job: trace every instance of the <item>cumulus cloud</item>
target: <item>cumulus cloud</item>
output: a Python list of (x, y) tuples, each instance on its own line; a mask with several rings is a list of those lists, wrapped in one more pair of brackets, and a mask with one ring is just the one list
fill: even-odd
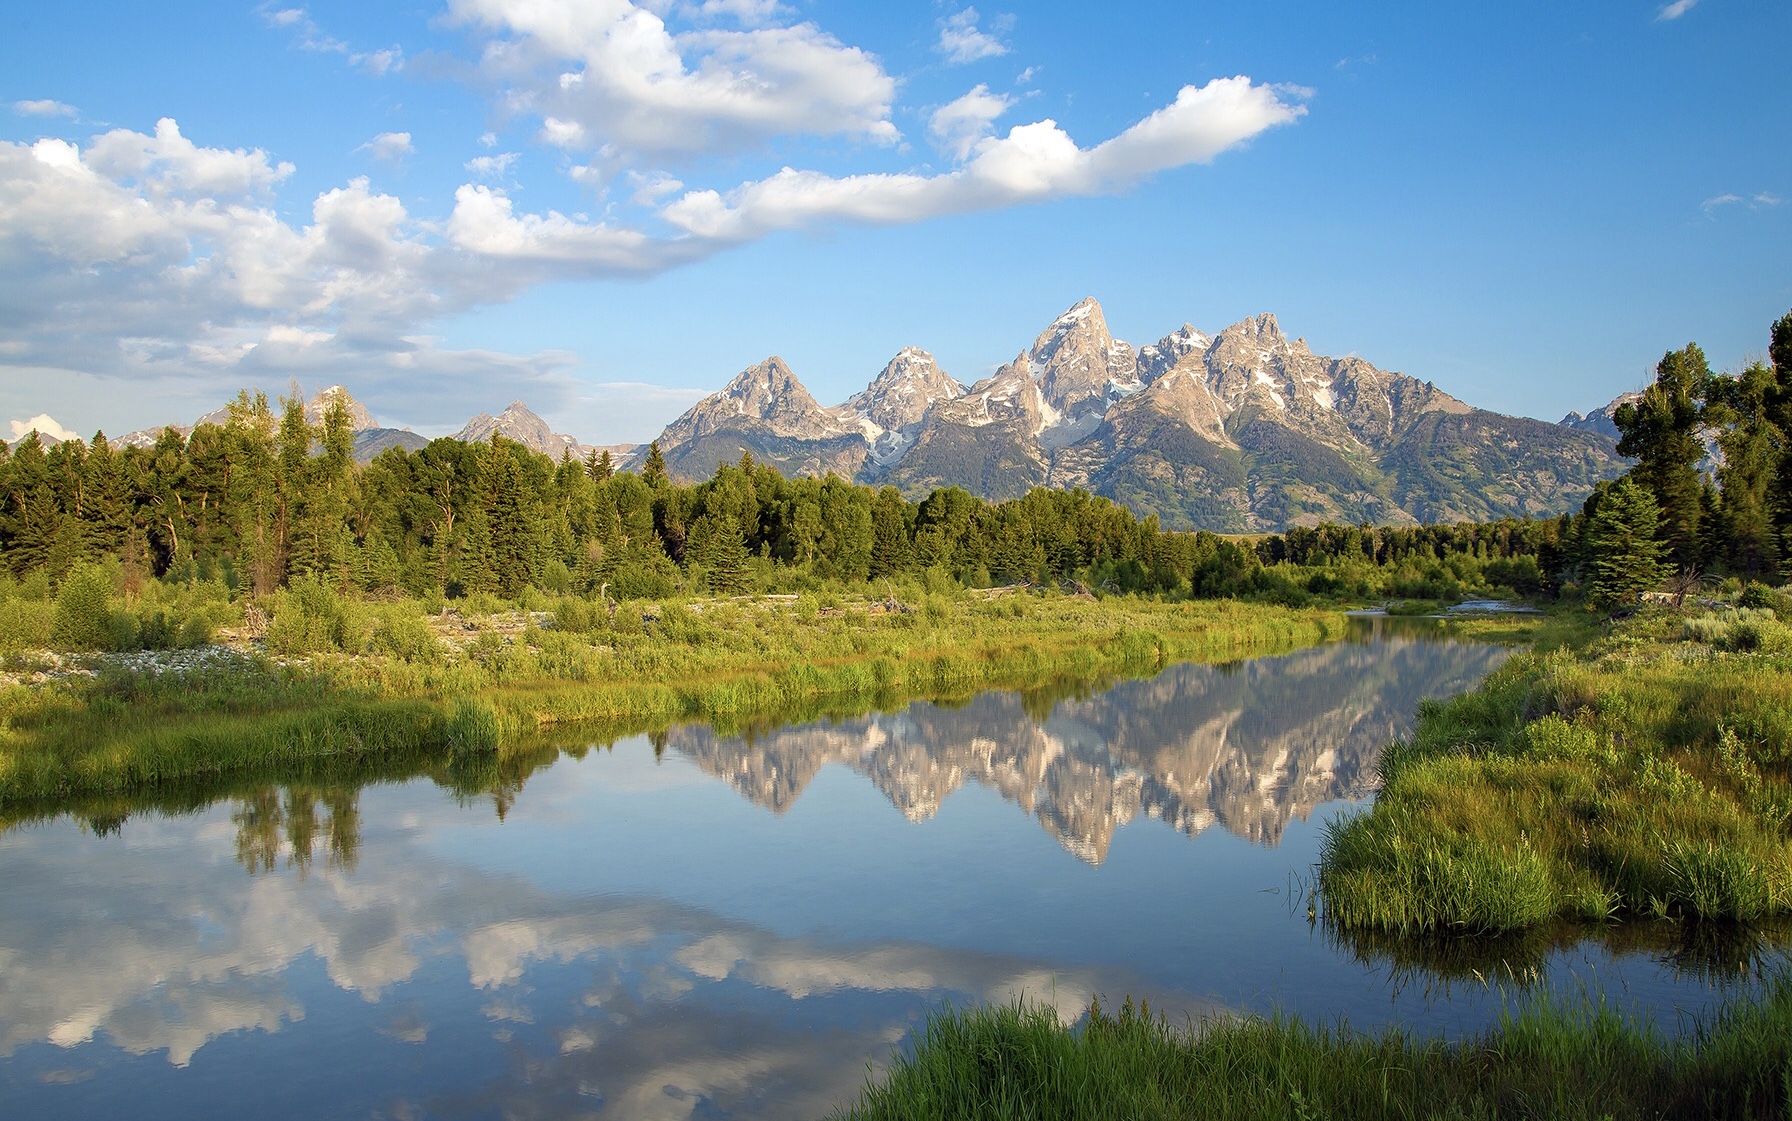
[(415, 151), (410, 132), (383, 132), (359, 147), (356, 151), (367, 151), (374, 159), (395, 161)]
[(991, 94), (986, 84), (979, 84), (966, 94), (935, 111), (929, 120), (929, 133), (938, 148), (960, 161), (966, 159), (973, 148), (991, 134), (993, 122), (1015, 103), (1014, 99), (1005, 95)]
[[(1009, 47), (998, 38), (981, 30), (978, 26), (980, 16), (976, 8), (968, 7), (940, 21), (936, 50), (951, 64), (963, 65), (987, 58), (1001, 56), (1009, 53)], [(999, 30), (1009, 21), (1001, 20), (996, 25)]]
[(1674, 0), (1658, 10), (1657, 21), (1672, 21), (1680, 18), (1696, 6), (1699, 0)]
[[(757, 26), (734, 30), (705, 28), (674, 34), (657, 11), (620, 0), (450, 0), (451, 18), (487, 37), (480, 64), (487, 78), (502, 87), (501, 99), (511, 110), (541, 118), (544, 141), (564, 148), (595, 151), (606, 146), (641, 157), (682, 156), (748, 148), (775, 136), (806, 134), (894, 144), (899, 134), (889, 118), (896, 84), (871, 54), (840, 42), (811, 23)], [(770, 16), (777, 10), (767, 5), (733, 4), (717, 7)]]
[(13, 420), (9, 422), (14, 440), (22, 439), (34, 431), (45, 437), (58, 441), (63, 441), (80, 438), (78, 434), (64, 428), (47, 414), (39, 414), (27, 420)]
[(54, 99), (16, 100), (12, 107), (15, 114), (22, 116), (47, 117), (75, 117), (79, 112), (75, 107)]
[(713, 190), (689, 192), (663, 209), (662, 217), (695, 237), (730, 242), (750, 240), (775, 229), (793, 229), (831, 221), (891, 224), (1062, 197), (1118, 192), (1162, 170), (1211, 160), (1215, 155), (1268, 129), (1300, 118), (1306, 108), (1283, 98), (1284, 92), (1240, 76), (1182, 88), (1175, 101), (1113, 138), (1088, 150), (1081, 148), (1051, 119), (1012, 128), (1004, 138), (988, 137), (975, 143), (965, 166), (942, 175), (878, 174), (839, 178), (787, 168), (767, 179), (742, 185), (725, 196)]
[[(789, 168), (724, 192), (691, 188), (665, 171), (643, 172), (605, 151), (579, 170), (600, 186), (620, 177), (645, 215), (638, 221), (522, 210), (500, 183), (516, 153), (481, 155), (465, 165), (478, 180), (459, 186), (447, 216), (414, 217), (402, 201), (358, 178), (315, 195), (305, 220), (288, 219), (275, 197), (295, 169), (262, 150), (199, 146), (165, 118), (149, 133), (114, 128), (82, 146), (63, 139), (0, 143), (0, 240), (10, 263), (0, 274), (1, 367), (11, 372), (0, 405), (17, 415), (64, 409), (76, 391), (22, 390), (49, 382), (91, 394), (92, 378), (153, 379), (158, 393), (217, 398), (243, 386), (310, 376), (353, 382), (375, 408), (384, 392), (408, 423), (436, 423), (418, 410), (458, 408), (465, 398), (441, 391), (420, 398), (412, 388), (426, 378), (433, 390), (502, 376), (529, 390), (531, 402), (572, 400), (571, 356), (555, 352), (521, 356), (446, 350), (429, 340), (426, 326), (471, 307), (506, 301), (531, 285), (554, 280), (648, 276), (691, 263), (773, 232), (850, 223), (900, 223), (1057, 198), (1119, 192), (1160, 171), (1200, 162), (1306, 112), (1298, 91), (1235, 77), (1184, 88), (1172, 102), (1106, 142), (1084, 149), (1051, 119), (991, 132), (1014, 101), (980, 86), (934, 113), (928, 130), (958, 166), (940, 174), (892, 173), (839, 176)], [(395, 157), (411, 149), (409, 135), (392, 132), (369, 142), (368, 151)]]

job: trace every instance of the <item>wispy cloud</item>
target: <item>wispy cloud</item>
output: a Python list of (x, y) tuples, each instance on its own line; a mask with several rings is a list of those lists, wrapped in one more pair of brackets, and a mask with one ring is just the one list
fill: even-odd
[(497, 179), (505, 177), (513, 163), (520, 157), (518, 152), (505, 152), (496, 154), (475, 157), (464, 164), (464, 169), (482, 179)]
[(1013, 97), (991, 93), (986, 85), (980, 83), (965, 95), (935, 111), (929, 120), (929, 132), (937, 147), (963, 162), (977, 145), (992, 133), (994, 121), (1015, 104)]
[[(997, 36), (983, 31), (978, 26), (980, 15), (975, 7), (968, 7), (940, 21), (937, 49), (949, 63), (960, 65), (1007, 54), (1010, 48)], [(992, 29), (999, 34), (1012, 25), (1012, 16), (998, 16), (992, 23)]]
[(78, 117), (78, 111), (75, 107), (53, 99), (15, 101), (12, 106), (14, 112), (20, 116), (43, 117)]
[(297, 46), (303, 50), (339, 54), (347, 58), (349, 63), (375, 76), (383, 76), (403, 69), (405, 59), (402, 49), (396, 46), (369, 51), (358, 51), (350, 44), (325, 32), (303, 7), (278, 8), (272, 3), (265, 3), (258, 9), (266, 26), (291, 33)]
[(1733, 193), (1724, 193), (1708, 198), (1701, 203), (1701, 208), (1708, 216), (1726, 207), (1741, 205), (1751, 210), (1757, 210), (1782, 204), (1786, 200), (1769, 192), (1759, 192), (1752, 195), (1744, 195)]
[(356, 151), (367, 151), (375, 160), (396, 161), (415, 152), (411, 134), (407, 132), (383, 132), (356, 149)]
[(1674, 0), (1659, 9), (1656, 19), (1660, 21), (1670, 21), (1679, 19), (1696, 6), (1699, 0)]

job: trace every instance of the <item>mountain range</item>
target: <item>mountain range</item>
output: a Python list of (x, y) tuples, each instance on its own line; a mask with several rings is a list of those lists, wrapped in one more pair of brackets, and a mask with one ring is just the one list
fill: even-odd
[[(1301, 338), (1287, 339), (1273, 314), (1254, 315), (1211, 336), (1188, 325), (1139, 348), (1111, 336), (1102, 308), (1092, 297), (1068, 309), (995, 374), (967, 387), (920, 347), (904, 347), (862, 390), (838, 406), (822, 406), (776, 355), (750, 367), (667, 426), (657, 442), (672, 478), (693, 483), (747, 453), (789, 475), (835, 474), (860, 483), (895, 486), (912, 499), (950, 485), (999, 501), (1038, 487), (1084, 487), (1174, 528), (1256, 533), (1323, 521), (1403, 525), (1559, 513), (1577, 508), (1597, 482), (1623, 472), (1612, 415), (1630, 393), (1586, 415), (1573, 411), (1556, 424), (1477, 409), (1415, 377), (1379, 369), (1361, 358), (1317, 356)], [(497, 433), (555, 458), (607, 449), (620, 467), (641, 468), (646, 445), (591, 446), (557, 432), (518, 400), (497, 414), (472, 417), (454, 438), (480, 442)], [(388, 447), (421, 448), (428, 439), (409, 430), (381, 427), (342, 386), (331, 386), (312, 398), (306, 411), (314, 422), (337, 395), (349, 406), (357, 460), (365, 463)], [(118, 443), (151, 445), (163, 430), (128, 433)], [(222, 408), (194, 423), (223, 422)]]
[(749, 368), (668, 426), (657, 441), (672, 477), (695, 482), (745, 451), (789, 474), (835, 473), (862, 483), (895, 485), (911, 498), (953, 485), (990, 499), (1015, 498), (1036, 486), (1088, 488), (1174, 528), (1251, 532), (1319, 522), (1406, 524), (1552, 514), (1576, 508), (1597, 482), (1623, 472), (1608, 408), (1554, 424), (1477, 409), (1414, 377), (1380, 370), (1361, 358), (1316, 356), (1302, 339), (1287, 339), (1273, 314), (1255, 315), (1211, 336), (1188, 325), (1142, 348), (1112, 337), (1100, 305), (1091, 297), (1060, 315), (1008, 364), (969, 388), (947, 374), (926, 350), (906, 347), (860, 392), (839, 406), (822, 407), (777, 356)]

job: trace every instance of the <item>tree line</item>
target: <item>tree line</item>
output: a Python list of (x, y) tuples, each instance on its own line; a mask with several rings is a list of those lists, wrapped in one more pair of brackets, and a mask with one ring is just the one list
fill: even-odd
[[(951, 487), (911, 501), (894, 488), (855, 485), (835, 477), (790, 479), (746, 454), (696, 485), (673, 484), (654, 445), (640, 473), (615, 470), (607, 453), (555, 460), (500, 436), (476, 444), (441, 438), (414, 452), (394, 447), (357, 466), (347, 402), (335, 399), (313, 425), (296, 393), (274, 408), (263, 393), (241, 392), (220, 424), (165, 430), (151, 447), (114, 447), (102, 434), (45, 448), (34, 433), (10, 451), (0, 443), (0, 570), (55, 582), (79, 563), (114, 559), (128, 575), (216, 578), (258, 596), (305, 576), (368, 593), (396, 589), (415, 596), (493, 594), (514, 599), (524, 588), (622, 599), (864, 581), (936, 572), (967, 585), (1076, 582), (1095, 590), (1298, 600), (1316, 594), (1441, 596), (1488, 584), (1540, 596), (1579, 585), (1614, 603), (1680, 569), (1772, 580), (1792, 551), (1792, 312), (1773, 325), (1770, 357), (1733, 376), (1713, 375), (1696, 345), (1667, 354), (1642, 399), (1617, 411), (1621, 452), (1638, 462), (1624, 478), (1599, 486), (1580, 512), (1549, 518), (1410, 527), (1316, 525), (1253, 538), (1165, 530), (1087, 491), (1042, 489), (996, 504)], [(1721, 454), (1711, 474), (1698, 471), (1709, 438)]]

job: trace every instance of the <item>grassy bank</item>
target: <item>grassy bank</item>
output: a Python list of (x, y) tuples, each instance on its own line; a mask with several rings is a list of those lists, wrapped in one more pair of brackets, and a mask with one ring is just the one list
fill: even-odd
[(1606, 1007), (1543, 998), (1511, 1011), (1479, 1037), (1452, 1043), (1395, 1030), (1366, 1033), (1281, 1019), (1210, 1020), (1191, 1033), (1125, 1007), (1117, 1017), (1094, 1011), (1079, 1030), (1065, 1029), (1050, 1008), (1009, 1006), (935, 1015), (884, 1077), (837, 1117), (856, 1120), (1037, 1118), (1118, 1119), (1459, 1118), (1786, 1118), (1792, 1106), (1792, 981), (1783, 975), (1769, 981), (1760, 1000), (1739, 1000), (1673, 1041)]
[(1149, 674), (1176, 660), (1222, 660), (1283, 651), (1342, 635), (1345, 621), (1335, 612), (1208, 601), (1170, 603), (1128, 596), (1098, 600), (1055, 593), (965, 594), (919, 596), (914, 606), (891, 600), (799, 597), (627, 604), (613, 615), (580, 599), (532, 604), (364, 604), (320, 598), (308, 608), (294, 608), (268, 632), (267, 654), (223, 654), (174, 671), (147, 660), (92, 659), (97, 672), (0, 689), (0, 807), (11, 810), (127, 791), (167, 789), (237, 773), (264, 775), (329, 759), (359, 766), (380, 759), (434, 760), (490, 754), (558, 723), (595, 722), (612, 734), (701, 718), (726, 727), (892, 705), (913, 698), (956, 697), (982, 689)]
[(1641, 915), (1751, 921), (1792, 912), (1792, 631), (1767, 608), (1672, 609), (1654, 606), (1621, 623), (1558, 621), (1532, 652), (1513, 658), (1474, 693), (1423, 706), (1415, 737), (1383, 753), (1383, 788), (1370, 811), (1329, 824), (1318, 877), (1318, 903), (1328, 921), (1346, 928), (1389, 931), (1513, 932), (1558, 920), (1593, 922)]

